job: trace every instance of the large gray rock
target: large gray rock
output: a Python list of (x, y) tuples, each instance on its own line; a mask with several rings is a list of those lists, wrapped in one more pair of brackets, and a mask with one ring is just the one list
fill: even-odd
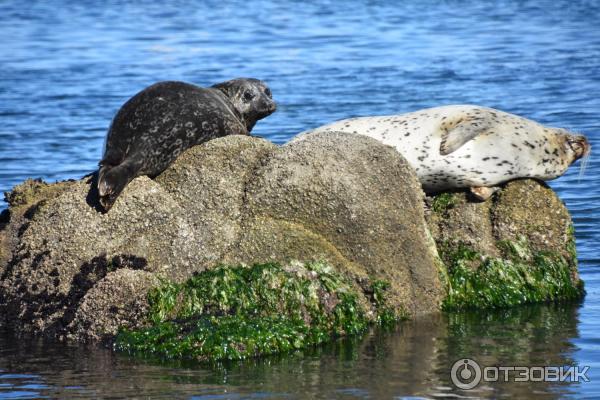
[(395, 150), (370, 138), (341, 134), (324, 134), (280, 147), (260, 139), (242, 136), (227, 136), (190, 149), (154, 181), (142, 176), (130, 183), (108, 214), (98, 211), (93, 177), (50, 185), (31, 180), (17, 187), (8, 196), (10, 207), (9, 218), (0, 223), (0, 313), (3, 322), (21, 330), (96, 339), (110, 337), (121, 326), (137, 326), (146, 308), (145, 293), (162, 277), (182, 281), (194, 273), (221, 263), (251, 263), (267, 261), (326, 260), (360, 284), (366, 280), (382, 279), (391, 282), (391, 303), (397, 311), (414, 315), (437, 310), (444, 293), (439, 277), (440, 263), (423, 216), (423, 194), (413, 171)]
[[(245, 236), (241, 238), (239, 250), (230, 253), (231, 261), (257, 260), (266, 261), (284, 256), (295, 258), (324, 258), (343, 270), (349, 270), (360, 276), (390, 281), (396, 308), (404, 308), (410, 315), (437, 310), (441, 293), (436, 264), (436, 250), (426, 239), (428, 235), (423, 213), (423, 193), (413, 171), (402, 157), (391, 147), (374, 144), (370, 138), (341, 134), (309, 135), (305, 140), (290, 143), (275, 153), (248, 187), (247, 219), (244, 223)], [(308, 246), (311, 242), (320, 245), (320, 249)]]

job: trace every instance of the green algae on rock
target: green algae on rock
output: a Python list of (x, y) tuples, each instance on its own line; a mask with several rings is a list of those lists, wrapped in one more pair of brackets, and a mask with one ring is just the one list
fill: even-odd
[(573, 226), (568, 210), (552, 190), (545, 183), (527, 179), (508, 182), (490, 200), (483, 202), (472, 202), (466, 192), (442, 193), (431, 200), (433, 210), (427, 216), (427, 221), (441, 258), (447, 269), (447, 296), (441, 304), (444, 310), (505, 307), (528, 303), (578, 299), (584, 295), (583, 284), (578, 275)]
[(443, 303), (443, 309), (448, 310), (475, 308), (485, 308), (508, 307), (530, 303), (579, 299), (584, 293), (582, 281), (573, 282), (571, 278), (571, 270), (568, 259), (558, 253), (544, 252), (533, 253), (527, 242), (522, 240), (518, 242), (501, 242), (505, 252), (506, 258), (486, 256), (464, 245), (457, 246), (452, 250), (443, 250), (443, 257), (448, 266), (449, 284), (448, 295)]
[(451, 208), (457, 204), (457, 199), (452, 192), (443, 192), (434, 197), (432, 201), (432, 209), (434, 212), (441, 213)]
[(337, 336), (355, 335), (364, 332), (371, 323), (390, 324), (402, 318), (404, 314), (395, 312), (386, 304), (386, 293), (389, 283), (376, 281), (365, 291), (323, 263), (292, 264), (285, 267), (272, 263), (235, 267), (221, 266), (201, 272), (182, 283), (166, 281), (148, 294), (150, 308), (148, 313), (149, 327), (134, 330), (122, 329), (118, 335), (115, 344), (116, 349), (136, 354), (153, 354), (170, 358), (192, 358), (203, 361), (235, 360), (290, 351), (326, 342)]

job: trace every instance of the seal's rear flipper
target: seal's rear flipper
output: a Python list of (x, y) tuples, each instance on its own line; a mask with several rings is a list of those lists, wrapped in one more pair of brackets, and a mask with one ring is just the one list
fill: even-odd
[(116, 166), (106, 165), (102, 165), (99, 171), (98, 178), (98, 188), (99, 200), (105, 211), (109, 210), (125, 187), (135, 176), (135, 171), (129, 163), (125, 162)]
[(471, 187), (470, 190), (471, 194), (476, 198), (481, 201), (484, 201), (491, 197), (493, 193), (494, 193), (500, 189), (499, 187)]

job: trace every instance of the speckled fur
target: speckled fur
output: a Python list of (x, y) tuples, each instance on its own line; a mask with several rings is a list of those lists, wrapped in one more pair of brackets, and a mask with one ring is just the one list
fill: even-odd
[(235, 134), (248, 135), (257, 121), (271, 114), (277, 108), (271, 97), (270, 89), (260, 80), (247, 78), (240, 78), (218, 84), (210, 88), (203, 88), (182, 82), (160, 82), (141, 91), (124, 104), (115, 117), (107, 135), (105, 152), (100, 164), (98, 187), (101, 205), (108, 210), (125, 187), (135, 176), (146, 175), (153, 177), (165, 170), (182, 152), (190, 147), (218, 137)]
[(490, 108), (468, 105), (453, 105), (427, 109), (400, 115), (352, 118), (332, 123), (303, 133), (294, 140), (301, 140), (304, 135), (315, 132), (342, 132), (366, 135), (396, 148), (416, 171), (424, 190), (429, 193), (456, 188), (488, 187), (517, 178), (527, 177), (548, 180), (556, 178), (564, 173), (570, 164), (588, 152), (590, 147), (584, 136), (572, 134), (565, 129), (545, 127), (531, 120)]

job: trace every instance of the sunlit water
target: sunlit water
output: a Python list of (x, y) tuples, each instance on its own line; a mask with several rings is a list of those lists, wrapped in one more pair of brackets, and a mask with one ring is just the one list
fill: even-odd
[[(268, 82), (280, 107), (275, 114), (258, 123), (254, 132), (281, 144), (299, 131), (345, 117), (403, 112), (442, 104), (473, 103), (497, 108), (587, 134), (596, 149), (600, 148), (600, 9), (597, 2), (553, 1), (485, 2), (441, 1), (387, 2), (285, 2), (258, 0), (223, 2), (132, 2), (2, 1), (0, 5), (0, 188), (3, 192), (30, 176), (52, 180), (80, 177), (96, 168), (109, 122), (122, 103), (145, 86), (160, 80), (180, 80), (206, 85), (240, 76), (258, 77)], [(186, 397), (199, 399), (242, 398), (384, 398), (417, 396), (534, 397), (600, 397), (600, 231), (600, 162), (593, 152), (585, 176), (579, 181), (576, 167), (551, 185), (566, 203), (575, 221), (581, 272), (588, 293), (583, 304), (525, 307), (508, 311), (437, 316), (403, 324), (392, 332), (375, 332), (360, 340), (345, 341), (300, 354), (212, 368), (199, 365), (174, 365), (116, 355), (108, 350), (13, 338), (9, 333), (0, 333), (0, 398), (75, 397)], [(468, 392), (452, 387), (449, 374), (454, 361), (467, 356), (487, 365), (588, 365), (591, 382), (575, 384), (541, 383), (483, 384)]]

